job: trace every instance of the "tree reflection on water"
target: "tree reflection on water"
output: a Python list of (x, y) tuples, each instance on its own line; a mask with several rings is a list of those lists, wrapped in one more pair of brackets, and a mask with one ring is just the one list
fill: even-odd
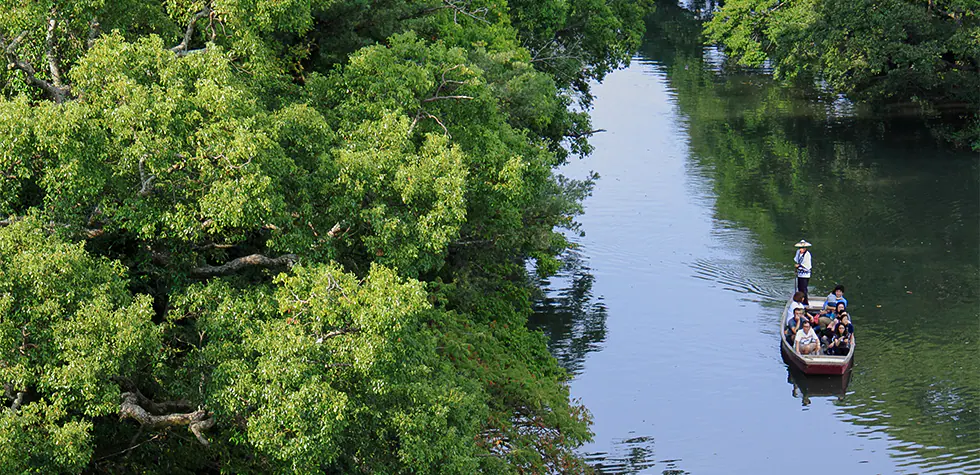
[(641, 436), (619, 440), (614, 440), (610, 452), (599, 452), (586, 454), (585, 459), (596, 473), (621, 474), (632, 474), (644, 472), (648, 472), (659, 464), (663, 464), (665, 468), (664, 473), (677, 474), (686, 473), (675, 469), (678, 461), (672, 460), (656, 461), (654, 455), (654, 437)]
[(572, 377), (581, 373), (585, 357), (588, 353), (599, 350), (606, 337), (606, 327), (607, 309), (601, 298), (594, 295), (592, 290), (595, 279), (580, 249), (570, 249), (561, 256), (561, 266), (557, 275), (547, 279), (540, 279), (535, 287), (541, 292), (534, 302), (534, 312), (527, 325), (532, 329), (541, 330), (548, 339), (549, 350)]

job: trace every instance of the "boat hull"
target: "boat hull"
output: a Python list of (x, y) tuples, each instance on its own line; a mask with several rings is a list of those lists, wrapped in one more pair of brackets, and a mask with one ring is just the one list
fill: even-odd
[(846, 361), (833, 360), (825, 361), (819, 361), (818, 358), (830, 358), (825, 356), (809, 357), (805, 359), (799, 355), (791, 348), (784, 344), (782, 351), (785, 361), (807, 375), (840, 375), (844, 374), (851, 369), (851, 359), (846, 359)]

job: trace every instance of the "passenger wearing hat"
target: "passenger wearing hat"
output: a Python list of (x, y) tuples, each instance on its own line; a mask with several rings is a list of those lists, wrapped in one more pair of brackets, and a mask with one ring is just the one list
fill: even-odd
[(808, 283), (811, 275), (812, 265), (812, 258), (808, 248), (812, 245), (805, 240), (802, 240), (795, 244), (798, 250), (794, 257), (796, 271), (797, 273), (797, 290), (805, 294), (804, 303), (808, 305)]
[(823, 306), (824, 311), (831, 309), (836, 308), (836, 303), (840, 301), (844, 302), (845, 306), (847, 305), (847, 299), (843, 297), (844, 289), (843, 285), (837, 284), (832, 293), (828, 295), (826, 300)]

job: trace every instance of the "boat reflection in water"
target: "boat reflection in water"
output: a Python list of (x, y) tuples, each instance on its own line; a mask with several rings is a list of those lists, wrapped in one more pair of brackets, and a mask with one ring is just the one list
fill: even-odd
[(809, 406), (811, 397), (827, 397), (836, 396), (840, 402), (844, 400), (851, 373), (851, 371), (847, 371), (842, 375), (807, 375), (788, 362), (787, 367), (788, 376), (786, 381), (793, 386), (792, 393), (794, 398), (802, 398), (802, 405)]

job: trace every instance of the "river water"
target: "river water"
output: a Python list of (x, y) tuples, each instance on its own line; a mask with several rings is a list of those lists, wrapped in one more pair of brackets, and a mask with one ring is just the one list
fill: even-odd
[[(722, 54), (698, 43), (695, 17), (685, 10), (663, 9), (651, 21), (646, 45), (633, 63), (596, 86), (593, 125), (607, 131), (594, 137), (594, 154), (563, 169), (566, 176), (582, 178), (594, 169), (601, 177), (579, 220), (583, 229), (560, 274), (543, 282), (532, 325), (546, 333), (553, 353), (572, 374), (571, 393), (593, 413), (595, 440), (581, 452), (599, 473), (796, 473), (803, 474), (980, 473), (980, 161), (975, 153), (943, 149), (917, 118), (875, 116), (832, 97), (778, 86), (762, 71), (737, 70), (726, 65)], [(826, 296), (837, 282), (846, 285), (858, 341), (854, 368), (848, 378), (808, 378), (790, 372), (780, 355), (777, 318), (792, 288), (792, 244), (804, 238), (813, 243), (814, 271), (810, 293)]]

